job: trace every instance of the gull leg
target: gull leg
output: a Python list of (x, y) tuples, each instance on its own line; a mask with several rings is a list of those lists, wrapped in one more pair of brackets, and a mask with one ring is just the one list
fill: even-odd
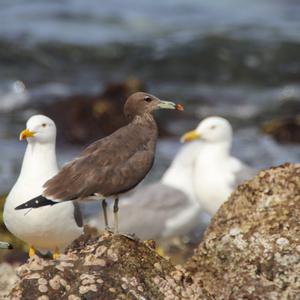
[[(114, 234), (119, 234), (119, 219), (118, 215), (119, 207), (118, 208), (119, 199), (120, 198), (116, 197), (114, 203), (113, 209), (114, 215)], [(139, 239), (135, 237), (135, 235), (121, 233), (120, 235), (124, 236), (132, 240), (136, 241)]]
[(114, 215), (114, 233), (117, 234), (118, 232), (118, 227), (119, 223), (118, 214), (119, 209), (118, 205), (119, 199), (120, 198), (116, 197), (114, 203), (113, 209)]
[(59, 259), (60, 256), (60, 252), (58, 248), (56, 247), (52, 255), (52, 258), (55, 260)]
[(102, 202), (102, 206), (104, 218), (105, 224), (105, 230), (109, 230), (108, 220), (107, 213), (107, 203), (105, 199), (103, 199)]
[(36, 255), (36, 251), (34, 247), (32, 246), (30, 246), (29, 251), (28, 253), (29, 257), (34, 257), (32, 256)]

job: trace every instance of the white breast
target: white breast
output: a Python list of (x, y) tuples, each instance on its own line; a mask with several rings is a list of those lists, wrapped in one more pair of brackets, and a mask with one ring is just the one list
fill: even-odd
[(61, 249), (67, 246), (83, 232), (82, 228), (78, 227), (74, 218), (74, 207), (72, 202), (67, 202), (55, 205), (51, 207), (47, 206), (35, 209), (27, 210), (15, 210), (15, 207), (29, 200), (42, 194), (43, 188), (43, 184), (50, 178), (56, 174), (58, 170), (56, 164), (51, 163), (47, 169), (47, 161), (45, 161), (42, 168), (35, 167), (33, 173), (23, 169), (18, 180), (13, 188), (10, 192), (6, 200), (4, 208), (4, 222), (9, 231), (22, 240), (40, 250), (53, 250), (57, 247)]
[(229, 156), (225, 157), (220, 157), (207, 151), (208, 153), (200, 154), (196, 161), (194, 185), (196, 194), (201, 206), (208, 212), (212, 215), (216, 213), (216, 212), (223, 203), (223, 202), (227, 200), (231, 193), (234, 180), (235, 180), (234, 173), (236, 167)]

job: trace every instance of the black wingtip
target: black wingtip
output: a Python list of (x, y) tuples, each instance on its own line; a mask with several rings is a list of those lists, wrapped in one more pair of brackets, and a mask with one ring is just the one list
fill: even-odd
[(10, 243), (6, 242), (0, 242), (0, 249), (9, 249), (9, 250), (13, 249), (13, 247)]
[(31, 208), (37, 208), (49, 205), (52, 205), (59, 203), (48, 199), (45, 197), (41, 195), (39, 196), (28, 201), (16, 207), (15, 210), (19, 210)]

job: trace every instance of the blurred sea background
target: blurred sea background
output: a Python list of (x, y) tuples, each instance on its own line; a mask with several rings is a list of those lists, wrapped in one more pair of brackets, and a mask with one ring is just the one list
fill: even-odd
[[(18, 141), (18, 134), (25, 126), (25, 121), (32, 115), (41, 111), (46, 114), (55, 104), (57, 117), (63, 119), (68, 117), (72, 108), (72, 96), (79, 95), (87, 104), (90, 98), (101, 94), (109, 83), (140, 79), (150, 92), (162, 98), (183, 103), (186, 109), (183, 115), (164, 113), (159, 117), (167, 133), (159, 141), (155, 167), (147, 180), (153, 181), (158, 178), (169, 164), (180, 146), (179, 137), (186, 131), (194, 128), (204, 116), (220, 115), (229, 119), (235, 130), (233, 153), (249, 164), (259, 169), (287, 162), (300, 162), (300, 143), (278, 140), (262, 132), (262, 125), (267, 121), (284, 119), (296, 123), (286, 128), (299, 129), (300, 96), (300, 2), (296, 0), (255, 0), (251, 1), (237, 0), (221, 0), (217, 1), (201, 0), (166, 0), (158, 1), (118, 0), (105, 1), (87, 0), (54, 0), (50, 1), (22, 0), (1, 0), (0, 24), (0, 194), (8, 192), (18, 176), (26, 144)], [(61, 164), (73, 158), (89, 140), (89, 136), (80, 142), (66, 138), (67, 132), (58, 144), (58, 157)], [(80, 120), (74, 120), (74, 127), (80, 127)], [(58, 124), (59, 135), (65, 129)], [(60, 107), (65, 100), (68, 104)]]

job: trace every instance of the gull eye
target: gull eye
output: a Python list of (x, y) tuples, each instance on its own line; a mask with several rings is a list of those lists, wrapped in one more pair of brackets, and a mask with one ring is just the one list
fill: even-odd
[(149, 102), (153, 101), (151, 100), (153, 99), (149, 96), (145, 96), (144, 99), (144, 101)]
[(216, 127), (216, 125), (213, 125), (209, 128), (211, 129), (215, 129)]
[(47, 125), (48, 124), (44, 123), (43, 122), (42, 127), (46, 127)]

